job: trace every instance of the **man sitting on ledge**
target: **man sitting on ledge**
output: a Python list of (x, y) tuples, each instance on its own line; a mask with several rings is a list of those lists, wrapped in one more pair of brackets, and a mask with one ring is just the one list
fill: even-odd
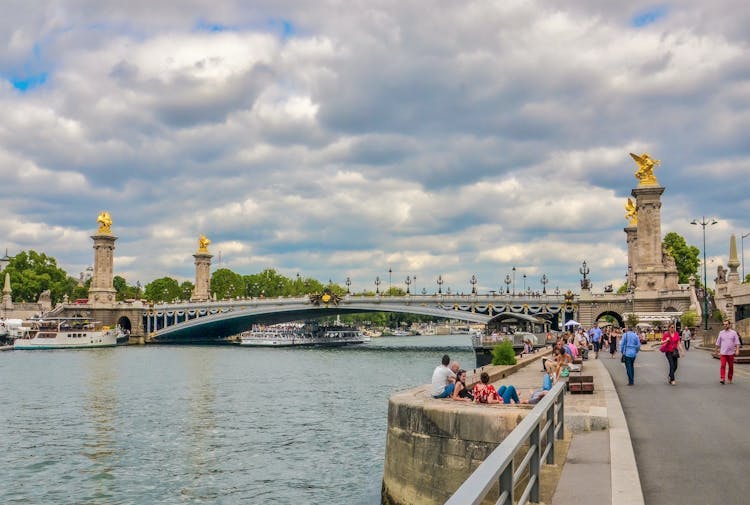
[[(431, 393), (434, 398), (447, 398), (451, 396), (455, 386), (456, 373), (448, 367), (450, 360), (449, 355), (446, 354), (442, 357), (441, 364), (437, 366), (433, 373)], [(452, 365), (458, 370), (458, 363), (454, 362)]]

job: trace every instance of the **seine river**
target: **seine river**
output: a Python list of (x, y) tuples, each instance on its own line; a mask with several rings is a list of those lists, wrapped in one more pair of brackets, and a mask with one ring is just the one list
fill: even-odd
[(121, 504), (248, 503), (253, 504), (379, 504), (387, 423), (387, 401), (392, 392), (428, 382), (444, 351), (468, 368), (475, 366), (469, 336), (450, 336), (377, 338), (368, 344), (348, 348), (272, 349), (229, 347), (138, 346), (95, 350), (17, 351), (0, 353), (0, 448), (0, 504), (92, 503)]

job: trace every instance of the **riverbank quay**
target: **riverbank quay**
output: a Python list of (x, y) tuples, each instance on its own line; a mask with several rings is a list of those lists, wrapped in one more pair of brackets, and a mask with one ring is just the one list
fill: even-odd
[[(388, 505), (444, 503), (451, 495), (524, 418), (533, 407), (528, 405), (479, 405), (448, 400), (434, 400), (429, 395), (429, 385), (394, 394), (389, 401), (389, 419), (381, 502)], [(641, 505), (643, 501), (639, 478), (626, 421), (610, 376), (600, 361), (608, 357), (584, 361), (582, 374), (594, 377), (595, 391), (591, 393), (565, 395), (565, 439), (555, 444), (556, 465), (544, 465), (541, 483), (541, 501), (555, 505), (592, 504), (614, 504)], [(512, 367), (485, 367), (469, 374), (467, 382), (478, 379), (480, 371), (487, 371), (496, 387), (502, 384), (515, 386), (522, 398), (528, 397), (530, 391), (541, 387), (543, 375), (540, 358), (551, 351), (547, 350), (521, 359)]]

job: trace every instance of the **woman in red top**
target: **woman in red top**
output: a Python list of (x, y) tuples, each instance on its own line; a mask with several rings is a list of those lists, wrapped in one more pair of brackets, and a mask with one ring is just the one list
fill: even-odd
[(669, 384), (674, 385), (676, 384), (675, 377), (675, 373), (678, 367), (678, 359), (684, 352), (682, 349), (680, 335), (676, 332), (674, 324), (671, 324), (662, 337), (660, 350), (665, 353), (669, 365), (668, 380)]

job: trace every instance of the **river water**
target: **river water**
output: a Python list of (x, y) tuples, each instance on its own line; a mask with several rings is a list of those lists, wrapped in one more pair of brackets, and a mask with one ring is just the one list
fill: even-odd
[(384, 337), (363, 345), (343, 348), (264, 349), (223, 346), (136, 346), (94, 350), (18, 351), (0, 353), (0, 476), (0, 504), (86, 503), (123, 504), (245, 503), (250, 504), (379, 504), (387, 424), (387, 402), (393, 392), (429, 382), (432, 371), (446, 351), (468, 369), (475, 366), (469, 336), (458, 336)]

